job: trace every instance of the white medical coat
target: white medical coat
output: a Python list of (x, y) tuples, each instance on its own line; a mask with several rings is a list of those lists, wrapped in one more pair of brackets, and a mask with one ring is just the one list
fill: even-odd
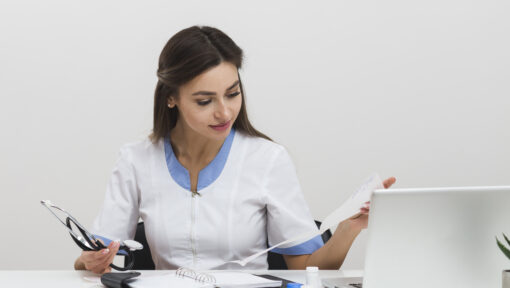
[[(123, 146), (108, 185), (103, 205), (93, 225), (92, 233), (112, 239), (133, 239), (139, 218), (144, 221), (146, 237), (157, 269), (176, 269), (182, 266), (198, 269), (213, 269), (217, 267), (242, 269), (238, 266), (223, 265), (229, 261), (242, 259), (277, 243), (317, 229), (301, 191), (293, 163), (285, 149), (280, 145), (264, 139), (245, 135), (232, 129), (216, 158), (199, 174), (198, 192), (202, 195), (193, 197), (189, 189), (189, 177), (186, 170), (176, 159), (171, 148), (169, 139), (163, 139), (156, 143), (147, 140)], [(277, 253), (295, 255), (312, 253), (324, 244), (319, 236), (302, 244), (276, 249)], [(267, 256), (263, 255), (244, 267), (246, 269), (267, 269)]]

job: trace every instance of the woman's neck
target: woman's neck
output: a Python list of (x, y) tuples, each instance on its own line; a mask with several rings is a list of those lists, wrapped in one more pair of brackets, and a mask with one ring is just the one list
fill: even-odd
[(170, 137), (175, 156), (176, 156), (183, 166), (189, 170), (198, 168), (201, 169), (213, 160), (223, 145), (224, 140), (212, 140), (201, 135), (186, 127), (177, 123), (174, 129), (172, 129)]

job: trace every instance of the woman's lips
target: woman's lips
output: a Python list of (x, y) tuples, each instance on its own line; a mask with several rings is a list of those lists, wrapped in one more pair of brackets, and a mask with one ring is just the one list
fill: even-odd
[(215, 130), (220, 131), (226, 130), (230, 125), (230, 121), (227, 121), (226, 123), (218, 125), (208, 125)]

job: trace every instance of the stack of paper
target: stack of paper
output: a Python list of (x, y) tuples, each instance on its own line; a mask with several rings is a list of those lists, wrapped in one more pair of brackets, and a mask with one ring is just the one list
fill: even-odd
[(227, 288), (244, 288), (267, 287), (281, 287), (281, 281), (272, 280), (253, 275), (248, 273), (238, 272), (230, 272), (226, 271), (224, 272), (207, 272), (207, 274), (216, 277), (216, 283), (203, 283), (190, 278), (177, 276), (175, 273), (170, 273), (165, 275), (151, 276), (143, 276), (136, 278), (129, 282), (129, 286), (135, 288), (145, 288), (149, 287), (154, 288), (166, 288), (170, 287), (189, 288), (212, 288), (216, 287)]

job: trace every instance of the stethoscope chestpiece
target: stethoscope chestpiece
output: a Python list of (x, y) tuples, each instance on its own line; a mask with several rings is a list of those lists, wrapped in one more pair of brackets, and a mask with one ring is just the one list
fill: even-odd
[(140, 243), (136, 241), (132, 240), (123, 240), (123, 245), (131, 251), (141, 250), (143, 249), (143, 245)]

